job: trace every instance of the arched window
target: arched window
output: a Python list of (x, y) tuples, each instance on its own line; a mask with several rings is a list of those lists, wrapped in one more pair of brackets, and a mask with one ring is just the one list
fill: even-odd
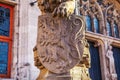
[(92, 31), (91, 19), (90, 16), (87, 15), (86, 18), (86, 25), (87, 31)]
[(99, 24), (99, 22), (97, 18), (95, 16), (94, 21), (94, 26), (96, 33), (100, 33)]
[(3, 77), (10, 77), (11, 63), (11, 55), (12, 53), (11, 54), (12, 50), (12, 38), (13, 28), (12, 30), (13, 26), (13, 6), (11, 6), (0, 3), (0, 78)]
[(110, 22), (107, 21), (107, 34), (110, 36), (112, 36), (112, 32)]
[(119, 38), (119, 34), (118, 25), (116, 24), (114, 24), (114, 29), (115, 37), (118, 38)]

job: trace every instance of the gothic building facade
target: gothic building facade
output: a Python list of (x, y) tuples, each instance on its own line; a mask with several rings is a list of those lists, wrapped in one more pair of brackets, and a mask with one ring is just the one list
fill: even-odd
[[(0, 0), (0, 80), (35, 80), (38, 75), (39, 71), (34, 65), (33, 48), (35, 46), (37, 33), (37, 29), (38, 17), (41, 13), (37, 6), (37, 4), (35, 0)], [(90, 46), (91, 62), (91, 67), (89, 70), (90, 76), (92, 80), (120, 80), (120, 0), (76, 0), (76, 7), (75, 14), (84, 17), (86, 24), (86, 38), (88, 41)]]

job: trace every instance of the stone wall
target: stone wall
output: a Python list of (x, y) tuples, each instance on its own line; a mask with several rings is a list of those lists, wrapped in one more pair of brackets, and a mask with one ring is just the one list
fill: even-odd
[(34, 65), (33, 52), (33, 47), (34, 47), (36, 42), (37, 30), (38, 16), (41, 14), (37, 6), (37, 4), (36, 4), (33, 6), (30, 5), (30, 1), (31, 2), (35, 0), (14, 0), (16, 1), (10, 0), (2, 0), (4, 1), (0, 1), (7, 4), (15, 6), (14, 7), (14, 25), (13, 44), (12, 57), (13, 55), (12, 63), (11, 74), (11, 78), (9, 79), (0, 79), (1, 80), (18, 80), (16, 79), (21, 80), (35, 80), (38, 75), (39, 71)]
[[(15, 70), (16, 75), (17, 76), (13, 75), (14, 79), (17, 78), (20, 80), (35, 80), (37, 76), (38, 71), (39, 72), (35, 66), (34, 68), (33, 53), (33, 48), (35, 45), (36, 41), (37, 27), (38, 15), (40, 15), (39, 9), (38, 8), (36, 3), (34, 6), (30, 6), (29, 3), (32, 1), (30, 0), (19, 0), (18, 2), (17, 9), (14, 9), (16, 10), (14, 11), (19, 13), (15, 13), (19, 16), (14, 15), (16, 16), (15, 20), (15, 24), (16, 23), (18, 24), (13, 28), (18, 27), (15, 32), (14, 31), (14, 36), (16, 37), (17, 35), (17, 39), (13, 39), (16, 40), (17, 40), (16, 50), (15, 48), (13, 51), (17, 50), (17, 54), (15, 53), (13, 53), (17, 56), (13, 58), (16, 58), (17, 60), (18, 61), (13, 63), (13, 64), (17, 65), (12, 67), (15, 67), (16, 71)], [(16, 22), (17, 17), (18, 19)], [(17, 30), (17, 33), (15, 33), (16, 32)]]

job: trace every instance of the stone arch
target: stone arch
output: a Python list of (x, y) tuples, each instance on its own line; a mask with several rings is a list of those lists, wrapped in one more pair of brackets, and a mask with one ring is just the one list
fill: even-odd
[(104, 33), (103, 30), (105, 26), (104, 23), (105, 25), (104, 20), (104, 16), (101, 8), (98, 2), (93, 0), (93, 1), (88, 0), (86, 1), (82, 1), (82, 2), (80, 6), (80, 14), (85, 15), (83, 16), (89, 15), (91, 18), (92, 24), (91, 22), (92, 26), (92, 31), (95, 32), (96, 32), (94, 26), (94, 20), (93, 22), (95, 16), (99, 21), (100, 33), (103, 34)]

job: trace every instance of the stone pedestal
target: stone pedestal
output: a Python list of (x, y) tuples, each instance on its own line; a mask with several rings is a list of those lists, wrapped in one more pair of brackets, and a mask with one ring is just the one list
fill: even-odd
[(67, 73), (57, 74), (50, 72), (49, 72), (45, 80), (71, 80), (70, 72)]

